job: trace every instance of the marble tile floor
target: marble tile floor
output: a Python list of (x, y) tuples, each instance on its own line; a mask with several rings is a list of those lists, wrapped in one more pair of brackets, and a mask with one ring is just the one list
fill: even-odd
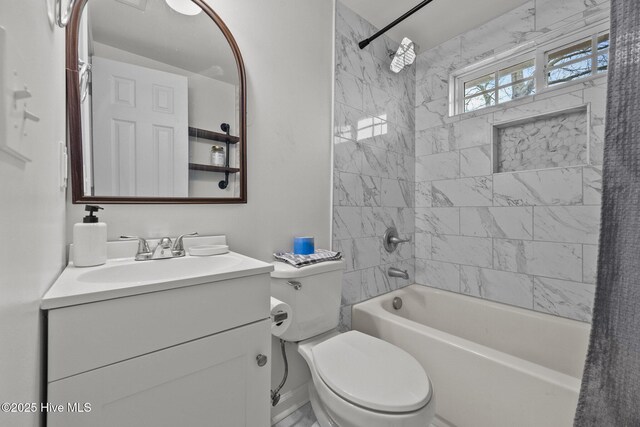
[(313, 411), (310, 403), (307, 403), (271, 427), (319, 427), (316, 417)]
[[(310, 403), (307, 403), (282, 420), (272, 426), (273, 427), (319, 427), (318, 423)], [(432, 423), (429, 427), (435, 427)]]

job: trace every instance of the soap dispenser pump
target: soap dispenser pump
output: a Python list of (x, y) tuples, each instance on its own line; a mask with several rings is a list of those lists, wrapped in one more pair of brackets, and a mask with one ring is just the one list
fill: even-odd
[(85, 267), (101, 265), (105, 263), (107, 258), (107, 250), (106, 246), (107, 238), (107, 227), (105, 223), (99, 222), (99, 218), (93, 214), (104, 208), (94, 205), (86, 205), (84, 210), (90, 213), (84, 217), (82, 223), (75, 223), (73, 231), (73, 264), (77, 267)]

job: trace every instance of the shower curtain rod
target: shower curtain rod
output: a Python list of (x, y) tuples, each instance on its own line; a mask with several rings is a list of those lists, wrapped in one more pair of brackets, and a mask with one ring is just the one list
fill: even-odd
[(363, 40), (358, 43), (361, 50), (368, 45), (374, 40), (402, 21), (409, 17), (420, 9), (433, 1), (434, 0), (424, 0), (413, 8), (373, 35), (367, 39)]

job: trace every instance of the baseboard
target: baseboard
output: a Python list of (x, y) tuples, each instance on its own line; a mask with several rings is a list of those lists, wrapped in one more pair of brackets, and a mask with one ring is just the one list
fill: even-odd
[(284, 394), (282, 394), (279, 402), (271, 411), (271, 425), (273, 425), (280, 421), (304, 405), (309, 401), (308, 386), (307, 382), (301, 386), (295, 389), (291, 390)]

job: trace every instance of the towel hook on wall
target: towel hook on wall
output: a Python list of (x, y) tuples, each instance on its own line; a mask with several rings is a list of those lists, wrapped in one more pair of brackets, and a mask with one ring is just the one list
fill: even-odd
[(77, 0), (68, 0), (66, 11), (63, 12), (63, 0), (55, 0), (55, 20), (57, 25), (61, 28), (65, 28), (67, 25), (71, 16), (71, 13), (76, 1)]

